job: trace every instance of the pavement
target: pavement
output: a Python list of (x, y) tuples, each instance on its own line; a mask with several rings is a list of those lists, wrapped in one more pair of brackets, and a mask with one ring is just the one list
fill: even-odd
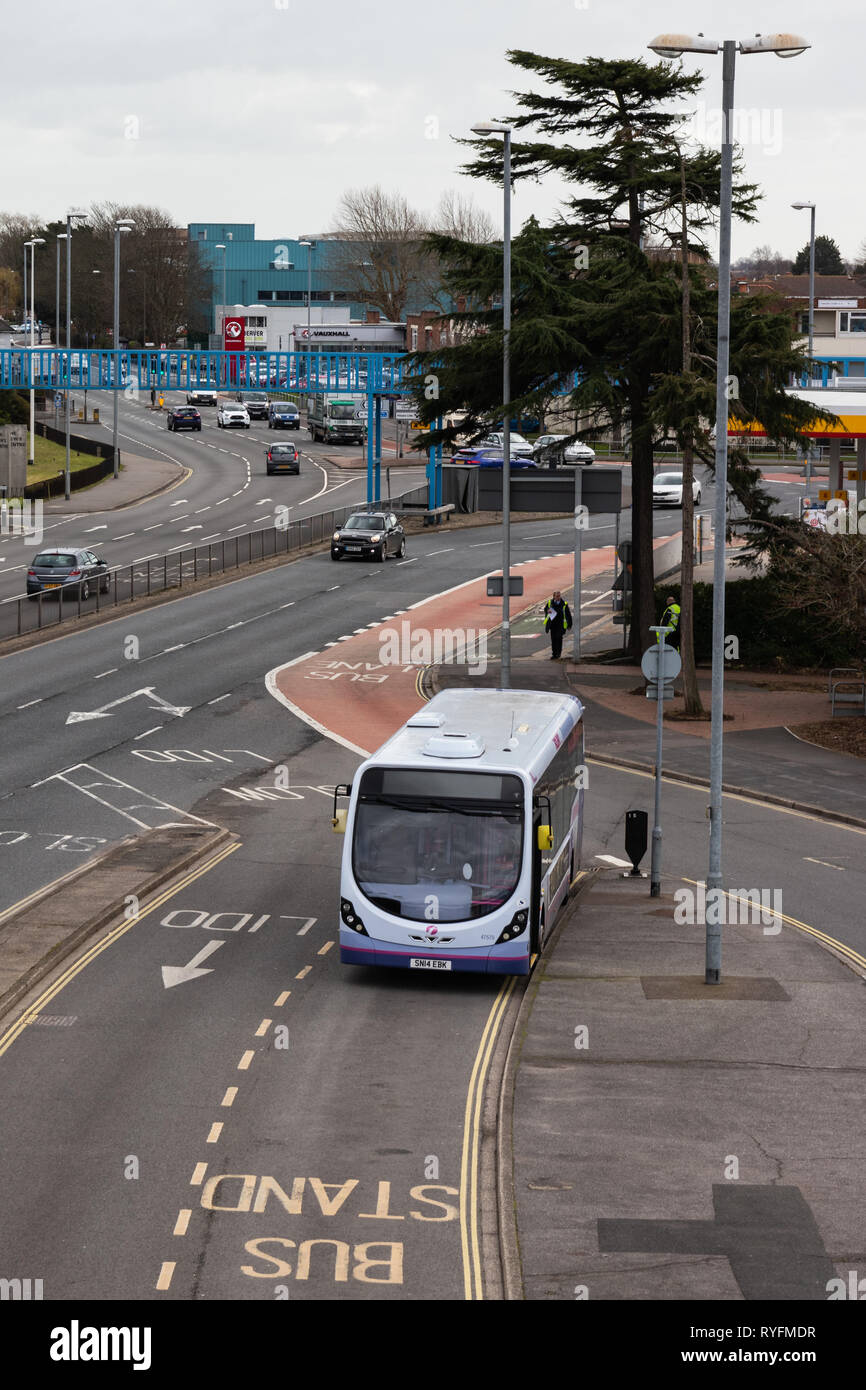
[(121, 471), (116, 479), (110, 475), (99, 482), (79, 491), (73, 491), (70, 499), (56, 498), (43, 504), (43, 514), (60, 516), (116, 510), (135, 505), (146, 499), (168, 490), (189, 476), (188, 469), (166, 458), (148, 458), (122, 450), (121, 455)]
[[(736, 891), (726, 895), (724, 970), (719, 986), (704, 984), (705, 931), (699, 897), (690, 923), (681, 905), (685, 880), (663, 876), (660, 897), (650, 897), (648, 880), (611, 868), (583, 870), (576, 908), (562, 920), (526, 991), (516, 1031), (501, 1121), (510, 1144), (500, 1156), (501, 1211), (515, 1213), (515, 1228), (504, 1235), (507, 1298), (575, 1300), (816, 1301), (850, 1297), (851, 1272), (866, 1249), (865, 1117), (861, 1101), (866, 1051), (866, 960), (851, 947), (823, 943), (773, 911), (752, 913)], [(423, 691), (454, 684), (496, 685), (499, 670), (436, 662), (423, 649), (424, 635), (447, 629), (477, 630), (496, 620), (483, 581), (473, 581), (272, 673), (273, 690), (295, 713), (361, 752), (375, 748), (418, 706)], [(760, 676), (739, 672), (730, 679), (728, 703), (735, 727), (725, 734), (725, 778), (764, 796), (866, 821), (861, 763), (800, 741), (785, 730), (786, 720), (828, 713), (826, 690), (793, 690)], [(538, 605), (554, 586), (565, 590), (570, 557), (553, 557), (523, 565), (526, 609), (513, 628), (512, 685), (575, 692), (585, 702), (588, 761), (624, 755), (645, 769), (654, 761), (655, 730), (636, 668), (552, 660), (538, 624)], [(665, 729), (665, 763), (699, 779), (709, 775), (705, 728)], [(587, 555), (583, 578), (603, 580), (612, 560), (607, 548)], [(339, 677), (352, 674), (352, 700), (345, 700)], [(387, 654), (385, 628), (401, 639)]]

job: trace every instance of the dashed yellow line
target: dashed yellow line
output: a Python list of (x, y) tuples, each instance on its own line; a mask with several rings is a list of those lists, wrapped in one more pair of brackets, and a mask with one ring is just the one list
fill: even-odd
[(326, 942), (319, 950), (317, 954), (320, 955), (324, 955), (334, 946), (335, 942), (332, 940)]
[(200, 1161), (195, 1167), (190, 1181), (190, 1185), (198, 1186), (202, 1184), (209, 1164)]
[(291, 991), (283, 991), (274, 1002), (274, 1007), (281, 1007), (291, 995)]
[(179, 1213), (176, 1221), (173, 1233), (176, 1236), (182, 1236), (186, 1234), (191, 1216), (191, 1209), (182, 1209)]
[(172, 1261), (162, 1263), (159, 1276), (156, 1283), (156, 1290), (165, 1291), (170, 1287), (174, 1271), (176, 1267), (176, 1262)]
[(249, 1067), (255, 1055), (254, 1051), (250, 1050), (246, 1050), (243, 1054), (241, 1059), (238, 1064), (237, 1070), (247, 1070)]
[(272, 1024), (272, 1020), (269, 1018), (263, 1018), (254, 1036), (261, 1037), (265, 1035)]
[(206, 1141), (208, 1144), (218, 1142), (223, 1128), (223, 1122), (213, 1122)]
[(295, 978), (298, 980), (303, 979), (312, 969), (312, 965), (306, 965), (301, 971), (296, 974)]
[(238, 1087), (232, 1086), (227, 1089), (221, 1103), (222, 1106), (226, 1107), (230, 1107), (233, 1103), (238, 1093)]

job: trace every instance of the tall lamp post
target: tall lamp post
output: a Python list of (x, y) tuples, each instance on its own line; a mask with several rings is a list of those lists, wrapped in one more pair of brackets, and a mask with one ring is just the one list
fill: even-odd
[(30, 271), (31, 275), (30, 296), (30, 345), (31, 351), (29, 373), (31, 383), (30, 390), (30, 436), (28, 466), (33, 466), (35, 461), (35, 392), (32, 385), (33, 375), (33, 350), (35, 346), (35, 326), (34, 315), (35, 293), (35, 246), (45, 244), (45, 239), (35, 237), (25, 244), (25, 264), (27, 247), (30, 247)]
[(67, 212), (66, 223), (66, 335), (67, 363), (67, 387), (65, 395), (65, 499), (69, 501), (71, 494), (70, 467), (70, 398), (69, 387), (72, 375), (71, 364), (71, 246), (73, 222), (86, 220), (86, 214), (77, 210)]
[(811, 46), (795, 34), (754, 35), (753, 39), (717, 42), (700, 35), (660, 34), (648, 46), (661, 57), (677, 59), (685, 52), (708, 54), (722, 53), (722, 101), (723, 121), (721, 155), (717, 354), (715, 478), (713, 575), (712, 676), (710, 783), (710, 835), (706, 901), (706, 945), (705, 984), (721, 984), (722, 812), (725, 574), (725, 552), (728, 450), (727, 445), (728, 400), (726, 392), (729, 363), (730, 313), (730, 272), (733, 156), (732, 123), (736, 54), (774, 52), (780, 57), (796, 57)]
[(313, 242), (308, 239), (301, 239), (298, 244), (306, 247), (308, 252), (307, 259), (307, 351), (306, 378), (309, 386), (309, 371), (311, 346), (311, 263)]
[(119, 476), (118, 419), (119, 402), (118, 397), (120, 378), (120, 327), (119, 308), (120, 286), (120, 244), (121, 236), (132, 231), (135, 225), (131, 219), (123, 218), (115, 221), (114, 238), (114, 289), (113, 336), (114, 370), (115, 376), (113, 382), (113, 475), (116, 480)]
[[(810, 388), (812, 383), (812, 370), (814, 331), (815, 273), (815, 230), (816, 206), (814, 202), (797, 202), (791, 205), (795, 210), (811, 209), (809, 277), (809, 309), (808, 332), (809, 381)], [(810, 486), (812, 473), (812, 446), (811, 440), (807, 450), (806, 477), (806, 487)]]
[(502, 501), (503, 523), (502, 556), (503, 592), (501, 666), (501, 688), (508, 689), (511, 683), (510, 580), (510, 478), (511, 468), (510, 417), (510, 361), (509, 357), (511, 318), (511, 126), (500, 122), (483, 122), (472, 126), (473, 133), (479, 135), (503, 134), (503, 173), (504, 195), (503, 230), (503, 452)]
[[(222, 252), (222, 350), (225, 351), (225, 330), (226, 308), (226, 258), (227, 248), (225, 243), (216, 243), (214, 249)], [(221, 377), (225, 369), (225, 363), (223, 358), (223, 366), (220, 373)], [(216, 330), (216, 319), (215, 321), (215, 332)]]
[(66, 233), (56, 235), (56, 291), (54, 344), (56, 349), (55, 358), (57, 365), (57, 383), (59, 383), (59, 357), (58, 353), (60, 344), (61, 325), (60, 314), (60, 242), (66, 240)]

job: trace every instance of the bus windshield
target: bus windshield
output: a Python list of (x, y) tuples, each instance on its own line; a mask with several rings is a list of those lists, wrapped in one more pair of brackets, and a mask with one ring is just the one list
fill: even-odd
[(524, 796), (522, 780), (510, 775), (373, 768), (363, 775), (356, 812), (353, 846), (354, 878), (364, 896), (388, 914), (415, 921), (466, 921), (485, 916), (505, 904), (517, 888), (521, 873), (523, 852)]

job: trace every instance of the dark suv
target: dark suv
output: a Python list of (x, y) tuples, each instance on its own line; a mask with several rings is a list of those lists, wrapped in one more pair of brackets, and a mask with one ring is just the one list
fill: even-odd
[(268, 418), (269, 399), (265, 391), (249, 390), (242, 390), (237, 393), (236, 399), (245, 406), (251, 418)]
[(170, 408), (167, 413), (166, 420), (167, 429), (176, 431), (182, 429), (188, 429), (201, 431), (202, 426), (201, 415), (195, 407), (177, 405)]
[(374, 559), (383, 562), (391, 553), (401, 558), (405, 553), (405, 534), (394, 513), (357, 513), (350, 516), (341, 528), (333, 533), (331, 545), (331, 559), (335, 561), (346, 555)]
[(93, 553), (83, 549), (58, 548), (40, 551), (32, 562), (28, 570), (26, 584), (27, 593), (34, 601), (40, 592), (57, 591), (71, 587), (83, 599), (88, 599), (98, 584), (103, 592), (109, 592), (110, 576), (108, 565)]

